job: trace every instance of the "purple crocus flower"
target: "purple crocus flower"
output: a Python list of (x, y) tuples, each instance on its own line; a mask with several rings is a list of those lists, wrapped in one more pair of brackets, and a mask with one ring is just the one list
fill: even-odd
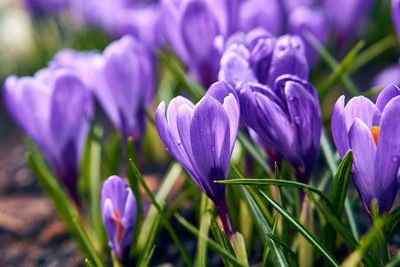
[(239, 91), (238, 95), (240, 100), (242, 120), (249, 129), (252, 137), (266, 152), (271, 164), (275, 161), (279, 162), (282, 157), (288, 160), (298, 178), (303, 181), (307, 181), (318, 154), (320, 146), (320, 139), (322, 126), (319, 102), (315, 88), (307, 82), (308, 74), (308, 65), (305, 56), (304, 46), (300, 38), (296, 36), (286, 35), (279, 38), (270, 37), (266, 34), (262, 35), (258, 30), (257, 38), (246, 38), (251, 34), (247, 35), (244, 41), (233, 43), (227, 48), (221, 60), (221, 67), (219, 78), (226, 81)]
[(328, 41), (329, 35), (329, 29), (328, 22), (326, 16), (322, 10), (314, 9), (309, 8), (305, 6), (301, 6), (294, 9), (290, 14), (288, 21), (289, 33), (301, 36), (304, 42), (306, 51), (306, 56), (310, 65), (314, 64), (318, 58), (318, 53), (305, 37), (306, 32), (313, 34), (316, 39), (324, 46)]
[(397, 64), (389, 66), (382, 71), (373, 79), (371, 88), (384, 87), (393, 84), (400, 86), (400, 65), (398, 64)]
[(101, 192), (101, 207), (102, 217), (109, 240), (109, 247), (118, 259), (123, 262), (127, 253), (128, 253), (132, 243), (133, 238), (137, 212), (136, 201), (134, 194), (125, 181), (120, 177), (115, 175), (108, 178), (103, 184)]
[(183, 165), (189, 174), (207, 196), (214, 202), (222, 220), (225, 231), (230, 238), (234, 232), (228, 213), (225, 200), (225, 185), (214, 183), (214, 180), (222, 180), (226, 179), (229, 167), (230, 160), (236, 137), (239, 120), (239, 105), (235, 91), (225, 82), (221, 81), (213, 84), (199, 103), (195, 105), (187, 99), (181, 96), (174, 98), (170, 103), (167, 110), (167, 117), (165, 117), (165, 103), (161, 102), (156, 111), (155, 119), (157, 130), (162, 141), (172, 156)]
[(155, 90), (155, 77), (153, 61), (153, 54), (148, 50), (146, 46), (131, 36), (125, 36), (119, 40), (113, 42), (104, 50), (103, 57), (103, 63), (99, 66), (98, 80), (94, 92), (102, 107), (114, 125), (123, 135), (124, 140), (131, 136), (138, 145), (145, 130), (145, 117), (144, 108), (152, 103)]
[(8, 77), (4, 84), (3, 95), (6, 108), (16, 122), (38, 146), (56, 174), (66, 186), (72, 198), (77, 201), (76, 185), (78, 177), (78, 169), (82, 151), (89, 128), (89, 119), (93, 116), (94, 107), (91, 95), (75, 73), (67, 69), (58, 69), (48, 68), (40, 71), (33, 77), (25, 77), (19, 78), (15, 76)]
[(324, 4), (324, 8), (330, 20), (330, 22), (339, 38), (340, 42), (346, 40), (352, 36), (356, 33), (366, 18), (372, 6), (375, 2), (375, 0), (323, 0)]
[(258, 27), (262, 27), (269, 31), (275, 36), (279, 36), (282, 32), (284, 20), (284, 15), (281, 9), (280, 5), (279, 0), (244, 0), (240, 6), (239, 11), (239, 30), (246, 32)]
[(352, 98), (345, 107), (345, 97), (341, 96), (336, 103), (333, 109), (331, 124), (333, 138), (341, 159), (350, 148), (353, 152), (353, 158), (352, 179), (357, 188), (366, 211), (370, 214), (371, 202), (374, 198), (377, 200), (379, 211), (382, 213), (390, 210), (397, 192), (397, 177), (399, 168), (400, 160), (400, 89), (394, 85), (389, 85), (379, 95), (375, 104), (368, 99), (362, 96)]
[(316, 161), (319, 152), (321, 132), (322, 128), (321, 115), (318, 98), (315, 88), (308, 82), (292, 75), (281, 75), (276, 81), (272, 89), (258, 83), (247, 83), (240, 87), (239, 95), (241, 110), (241, 115), (245, 124), (256, 132), (260, 139), (267, 145), (266, 150), (270, 158), (275, 159), (281, 156), (287, 160), (293, 169), (298, 179), (303, 182), (307, 182), (312, 169)]
[(392, 0), (391, 7), (391, 13), (393, 24), (397, 34), (399, 41), (400, 39), (400, 1), (398, 0)]

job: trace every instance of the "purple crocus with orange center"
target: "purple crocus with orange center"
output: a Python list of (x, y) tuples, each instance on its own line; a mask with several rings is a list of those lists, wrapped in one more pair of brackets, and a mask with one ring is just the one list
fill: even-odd
[(136, 200), (131, 190), (125, 181), (120, 176), (110, 176), (103, 184), (101, 192), (101, 207), (102, 217), (109, 240), (109, 247), (118, 259), (123, 262), (126, 258), (126, 254), (128, 253), (132, 243), (133, 238), (137, 212), (136, 207)]
[(202, 190), (215, 204), (221, 218), (225, 232), (230, 238), (234, 232), (228, 212), (225, 200), (225, 185), (214, 183), (214, 180), (222, 180), (226, 179), (229, 167), (232, 152), (236, 138), (239, 120), (239, 105), (235, 91), (225, 82), (217, 82), (211, 86), (204, 97), (195, 105), (187, 99), (181, 96), (174, 98), (170, 103), (167, 110), (167, 115), (165, 118), (165, 103), (161, 102), (157, 109), (155, 119), (157, 130), (162, 141), (170, 153), (185, 169)]
[(378, 208), (381, 213), (386, 212), (390, 210), (397, 192), (397, 180), (400, 161), (400, 89), (394, 85), (389, 85), (379, 95), (375, 104), (368, 99), (362, 96), (352, 98), (345, 106), (345, 97), (341, 96), (336, 103), (333, 110), (331, 125), (333, 138), (341, 159), (350, 148), (353, 152), (353, 160), (352, 179), (360, 195), (366, 211), (370, 214), (371, 203), (373, 199), (377, 200)]
[(89, 120), (94, 114), (94, 106), (91, 94), (78, 77), (76, 73), (68, 69), (58, 68), (48, 68), (40, 71), (33, 77), (25, 77), (19, 78), (15, 76), (8, 77), (4, 84), (3, 95), (6, 108), (16, 122), (38, 146), (55, 173), (67, 188), (72, 198), (78, 200), (76, 188), (79, 164), (83, 147), (90, 127)]

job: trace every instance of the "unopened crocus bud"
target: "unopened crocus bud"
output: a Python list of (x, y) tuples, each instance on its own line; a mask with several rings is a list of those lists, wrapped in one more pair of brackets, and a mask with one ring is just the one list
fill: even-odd
[(350, 148), (353, 152), (353, 160), (352, 177), (353, 181), (356, 186), (366, 210), (370, 215), (371, 209), (371, 202), (376, 199), (380, 213), (387, 212), (390, 210), (397, 192), (397, 182), (400, 160), (400, 89), (394, 85), (389, 85), (379, 95), (375, 104), (365, 97), (361, 96), (352, 98), (345, 106), (345, 97), (341, 96), (337, 101), (333, 109), (331, 124), (333, 138), (337, 149), (342, 159)]
[(125, 37), (111, 43), (105, 50), (103, 54), (103, 63), (99, 70), (98, 81), (94, 89), (95, 94), (104, 110), (114, 125), (122, 134), (125, 140), (130, 136), (138, 145), (145, 130), (145, 114), (144, 109), (152, 103), (155, 90), (155, 78), (153, 60), (152, 55), (145, 45), (131, 36), (123, 36)]
[(318, 58), (318, 53), (313, 46), (309, 43), (305, 37), (307, 33), (312, 34), (323, 46), (327, 43), (329, 36), (329, 29), (328, 22), (326, 16), (322, 10), (313, 9), (303, 6), (301, 6), (293, 10), (290, 14), (288, 22), (289, 32), (293, 34), (299, 35), (302, 39), (305, 45), (306, 57), (310, 65), (315, 63)]
[(19, 78), (15, 76), (8, 77), (4, 84), (3, 95), (6, 108), (16, 122), (38, 146), (55, 173), (67, 188), (72, 198), (78, 201), (76, 185), (78, 178), (78, 170), (83, 148), (89, 128), (89, 121), (94, 114), (94, 105), (90, 91), (86, 89), (76, 73), (68, 69), (58, 69), (48, 68), (40, 71), (33, 77), (25, 77)]
[(118, 176), (110, 176), (103, 184), (101, 192), (101, 207), (102, 217), (109, 240), (109, 247), (117, 258), (122, 262), (126, 260), (126, 256), (131, 246), (133, 239), (137, 212), (136, 208), (136, 200), (130, 188), (124, 180)]
[(239, 94), (241, 109), (241, 116), (245, 124), (257, 133), (258, 137), (264, 143), (268, 146), (266, 150), (273, 150), (288, 161), (294, 171), (297, 178), (303, 182), (307, 182), (312, 169), (316, 161), (319, 152), (322, 127), (321, 114), (319, 103), (315, 88), (306, 81), (292, 75), (282, 75), (276, 81), (273, 90), (266, 86), (256, 83), (247, 83), (241, 87)]
[(222, 220), (225, 231), (230, 238), (234, 232), (231, 224), (225, 200), (225, 185), (214, 183), (215, 180), (225, 180), (227, 177), (232, 151), (235, 143), (239, 120), (239, 105), (235, 91), (225, 82), (221, 81), (213, 84), (199, 103), (195, 105), (186, 98), (179, 96), (173, 99), (170, 103), (167, 110), (167, 119), (165, 116), (165, 103), (161, 102), (157, 109), (155, 119), (157, 130), (162, 141), (172, 156), (186, 169), (189, 174), (201, 189), (214, 202)]

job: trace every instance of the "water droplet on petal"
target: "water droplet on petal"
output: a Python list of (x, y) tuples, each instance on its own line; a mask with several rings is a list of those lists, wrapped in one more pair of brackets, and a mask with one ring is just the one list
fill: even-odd
[(397, 162), (398, 160), (398, 156), (393, 156), (392, 159), (393, 162)]
[(301, 118), (299, 117), (301, 116), (298, 116), (294, 117), (295, 124), (300, 125), (302, 122)]

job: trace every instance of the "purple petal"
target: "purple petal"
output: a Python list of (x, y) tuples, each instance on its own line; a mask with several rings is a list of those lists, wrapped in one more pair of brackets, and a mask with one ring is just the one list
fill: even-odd
[(248, 63), (242, 56), (235, 52), (229, 52), (224, 54), (220, 62), (219, 80), (224, 80), (229, 83), (232, 87), (236, 88), (239, 83), (244, 83), (250, 81), (256, 81), (253, 72)]
[(339, 154), (342, 159), (349, 149), (348, 130), (346, 125), (345, 106), (345, 96), (341, 96), (337, 101), (334, 107), (332, 112), (331, 123), (331, 129), (334, 142)]
[(400, 98), (398, 95), (388, 103), (382, 113), (380, 124), (380, 129), (378, 137), (375, 176), (376, 177), (374, 185), (378, 199), (378, 203), (380, 211), (389, 211), (391, 207), (397, 192), (397, 175), (399, 170), (400, 156)]
[(298, 76), (301, 79), (308, 79), (309, 69), (305, 53), (304, 45), (302, 41), (299, 36), (284, 35), (277, 40), (274, 50), (271, 62), (271, 66), (269, 72), (268, 79), (268, 83), (271, 87), (274, 83), (276, 78), (283, 74), (290, 74)]
[(350, 128), (349, 133), (349, 145), (353, 152), (353, 167), (352, 171), (353, 175), (353, 180), (366, 207), (370, 208), (371, 201), (377, 197), (375, 191), (375, 173), (376, 145), (372, 136), (370, 128), (360, 119), (356, 118)]
[(395, 64), (388, 67), (383, 70), (377, 75), (374, 78), (372, 83), (371, 88), (381, 87), (385, 87), (394, 84), (398, 86), (400, 86), (400, 66), (399, 64)]
[(353, 97), (347, 104), (345, 108), (346, 129), (349, 129), (355, 119), (357, 118), (364, 122), (367, 127), (371, 130), (373, 126), (379, 125), (379, 121), (381, 113), (377, 107), (367, 98), (363, 96)]
[(266, 84), (268, 80), (269, 71), (273, 54), (274, 49), (276, 41), (276, 38), (266, 38), (262, 39), (259, 39), (257, 43), (251, 51), (251, 55), (249, 60), (252, 68), (259, 82), (263, 84)]
[(196, 61), (201, 61), (210, 56), (210, 51), (214, 50), (214, 40), (219, 34), (219, 30), (218, 25), (214, 16), (204, 1), (194, 0), (187, 3), (183, 12), (181, 26), (182, 36), (187, 49), (187, 51), (191, 58)]
[(390, 100), (399, 95), (400, 95), (400, 90), (397, 86), (392, 84), (384, 88), (379, 95), (376, 102), (376, 107), (382, 112)]
[(226, 179), (227, 172), (229, 167), (230, 155), (230, 132), (229, 119), (223, 106), (214, 98), (206, 94), (204, 98), (196, 105), (190, 127), (191, 144), (193, 152), (193, 156), (202, 178), (207, 194), (211, 196), (215, 196), (220, 192), (219, 187), (214, 184), (212, 180), (217, 180)]

